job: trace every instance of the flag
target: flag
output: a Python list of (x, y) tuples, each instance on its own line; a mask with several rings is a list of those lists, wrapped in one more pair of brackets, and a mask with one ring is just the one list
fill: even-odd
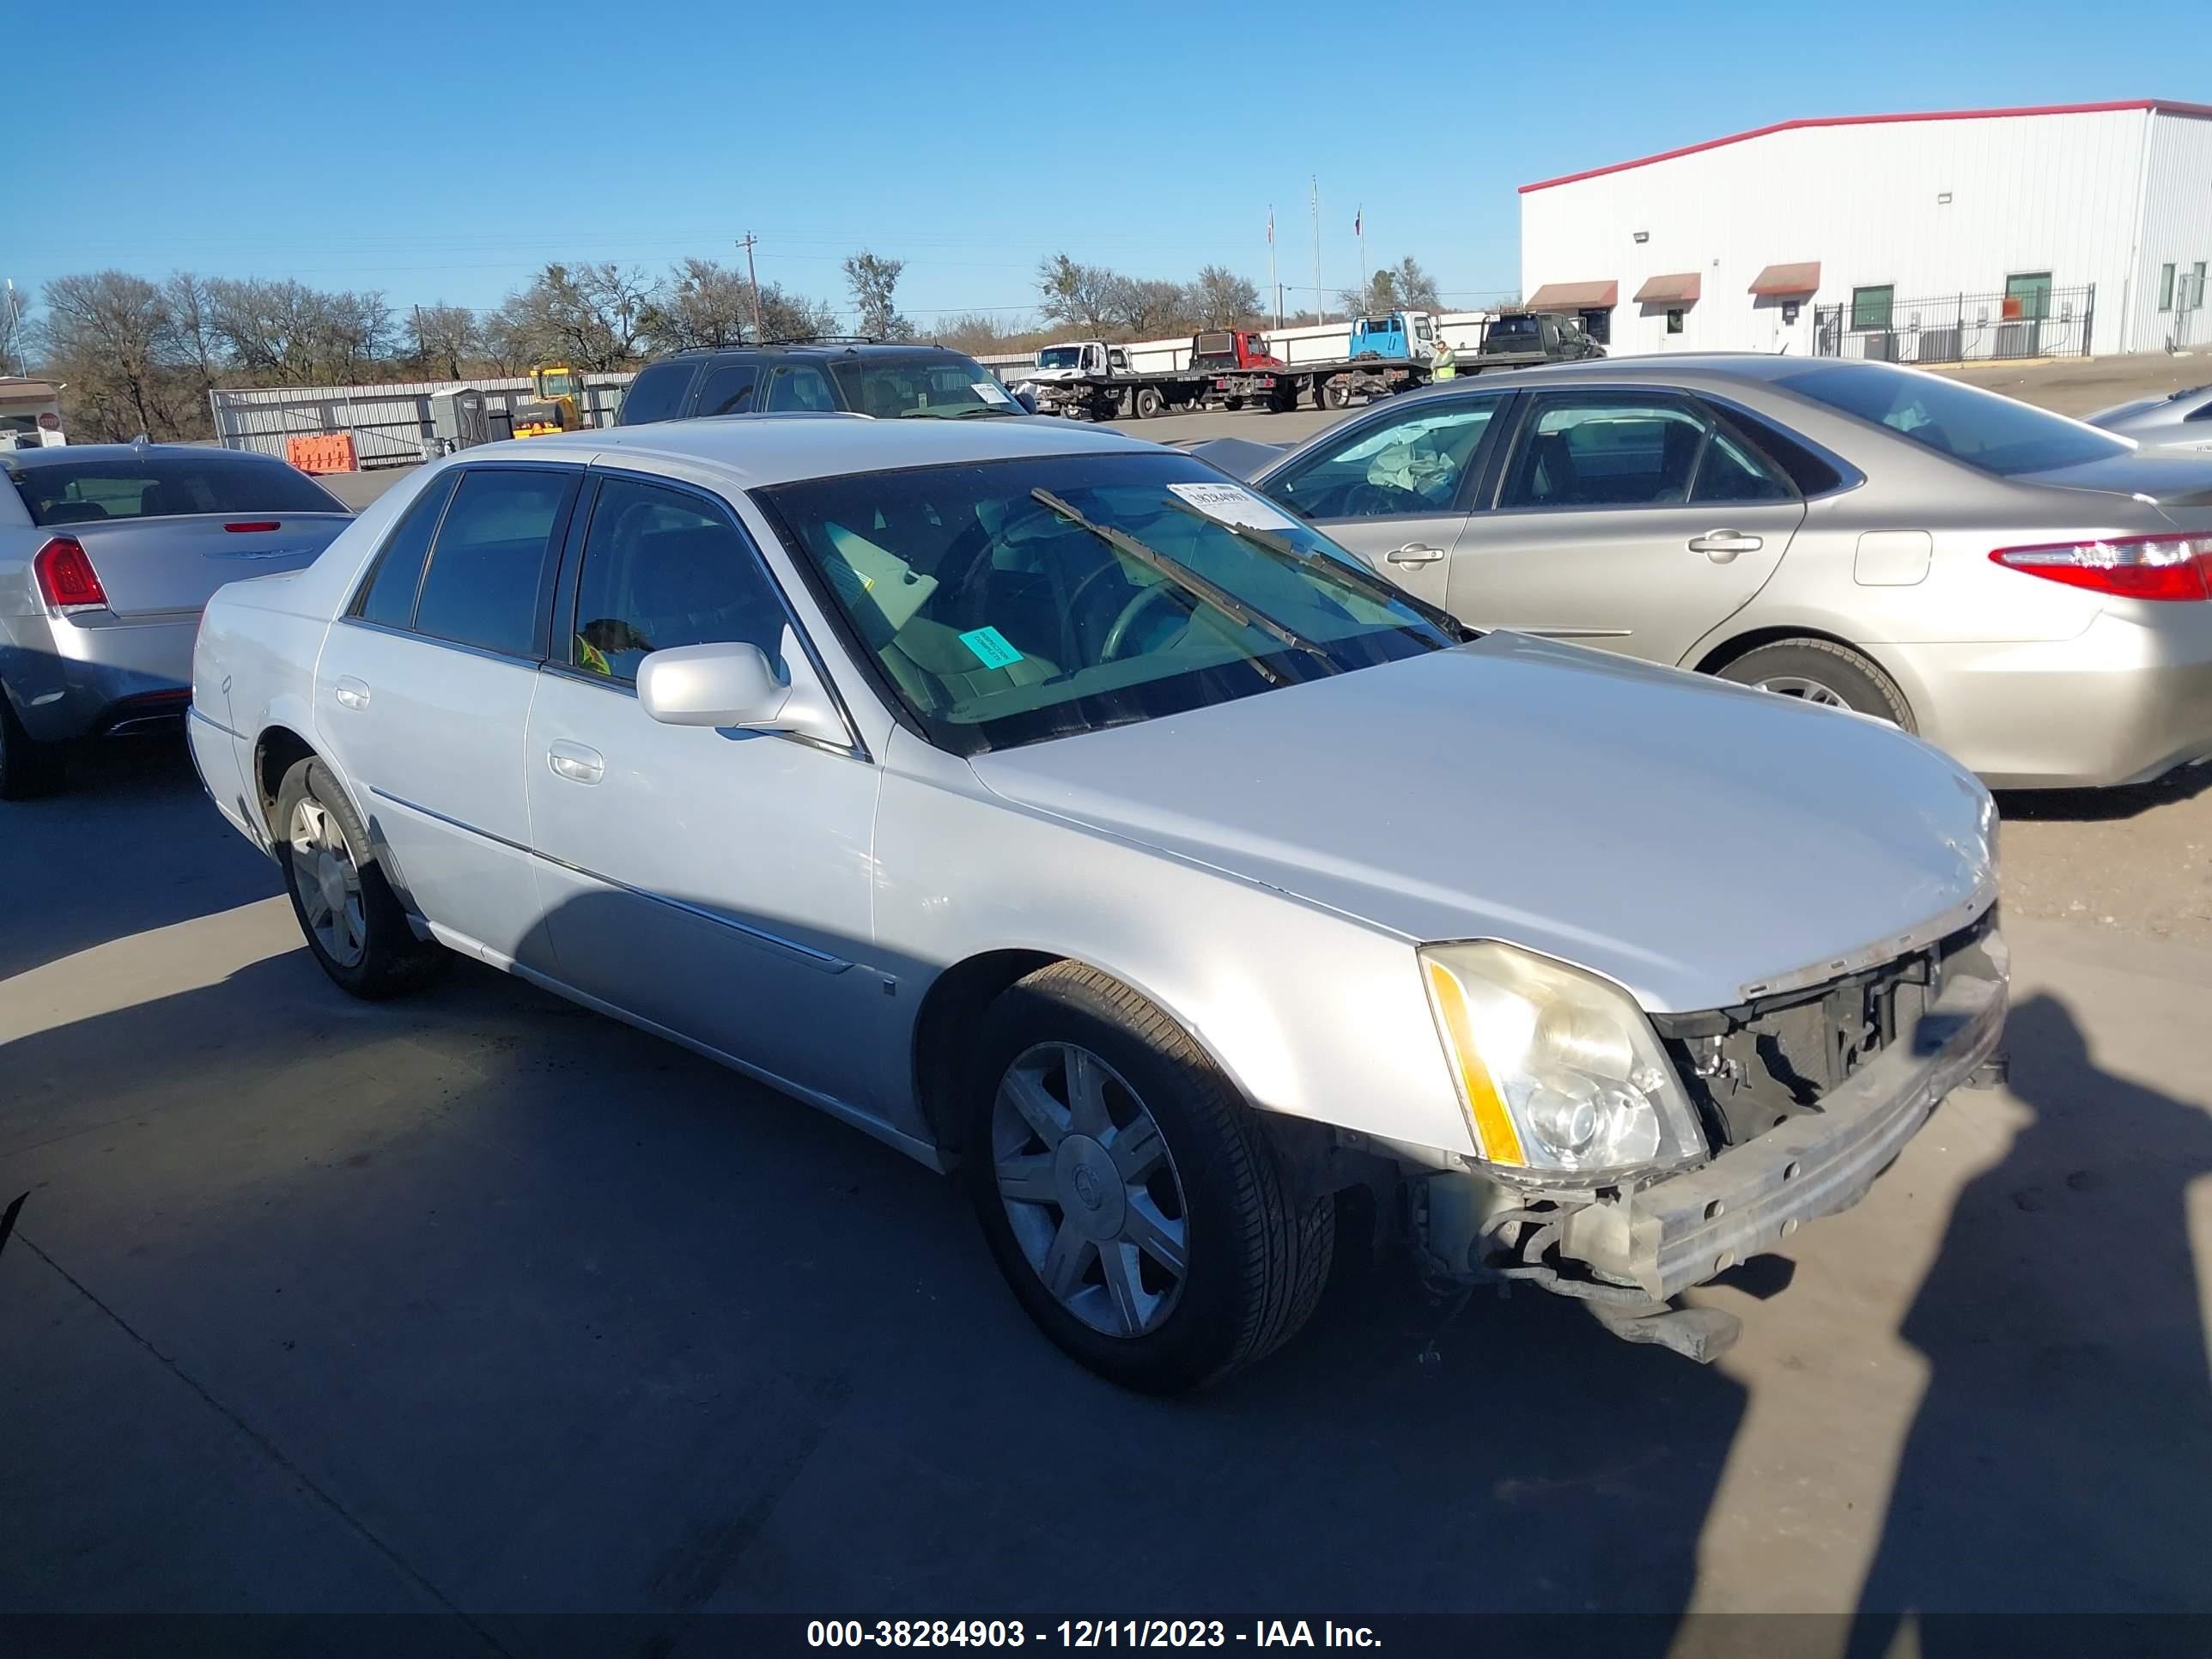
[(1355, 237), (1362, 234), (1362, 226), (1364, 216), (1364, 207), (1356, 211), (1354, 230)]

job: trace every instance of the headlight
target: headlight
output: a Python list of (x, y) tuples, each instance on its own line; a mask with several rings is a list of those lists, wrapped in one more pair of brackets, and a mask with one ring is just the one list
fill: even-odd
[(1642, 1011), (1618, 987), (1579, 970), (1504, 944), (1486, 941), (1424, 946), (1419, 953), (1430, 999), (1480, 1158), (1502, 1168), (1589, 1176), (1680, 1164), (1702, 1157), (1706, 1146), (1684, 1087)]

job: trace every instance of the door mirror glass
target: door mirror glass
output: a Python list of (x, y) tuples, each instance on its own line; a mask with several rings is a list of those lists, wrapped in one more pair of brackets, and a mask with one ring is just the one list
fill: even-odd
[(757, 646), (743, 641), (719, 641), (655, 651), (645, 656), (638, 665), (636, 685), (640, 703), (651, 718), (663, 724), (714, 727), (773, 728), (791, 696), (791, 686), (780, 680), (764, 653)]

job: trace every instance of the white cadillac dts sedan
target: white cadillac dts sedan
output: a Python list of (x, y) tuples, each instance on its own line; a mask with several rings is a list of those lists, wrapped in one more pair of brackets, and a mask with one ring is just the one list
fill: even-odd
[(1402, 1243), (1420, 1273), (1462, 1284), (1518, 1278), (1577, 1298), (1616, 1332), (1709, 1358), (1735, 1328), (1674, 1297), (1861, 1196), (1948, 1092), (1992, 1063), (2007, 997), (1990, 797), (1965, 770), (1911, 737), (1850, 714), (1508, 633), (1470, 634), (1200, 460), (1101, 429), (1019, 418), (898, 423), (827, 416), (740, 417), (586, 432), (465, 451), (395, 488), (305, 570), (223, 588), (199, 634), (190, 730), (200, 774), (222, 812), (276, 860), (313, 954), (338, 986), (365, 998), (417, 989), (453, 952), (476, 957), (767, 1081), (965, 1181), (997, 1263), (1042, 1329), (1083, 1364), (1134, 1388), (1188, 1389), (1260, 1358), (1308, 1319), (1337, 1249)]

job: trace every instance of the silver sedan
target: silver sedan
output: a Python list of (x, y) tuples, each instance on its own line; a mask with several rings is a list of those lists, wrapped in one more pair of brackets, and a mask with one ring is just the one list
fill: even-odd
[(1070, 1354), (1133, 1387), (1177, 1389), (1224, 1374), (1285, 1341), (1312, 1312), (1336, 1248), (1371, 1249), (1377, 1224), (1439, 1281), (1516, 1279), (1571, 1294), (1622, 1334), (1711, 1358), (1734, 1322), (1668, 1299), (1856, 1199), (1997, 1042), (2006, 994), (1989, 795), (1953, 761), (1888, 726), (1509, 633), (1474, 638), (1216, 471), (1173, 451), (1063, 422), (874, 422), (856, 416), (741, 416), (578, 434), (466, 451), (386, 496), (305, 573), (223, 589), (201, 630), (190, 732), (207, 789), (236, 828), (276, 857), (314, 959), (346, 991), (372, 998), (420, 988), (453, 952), (489, 963), (769, 1082), (965, 1182), (993, 1253), (1025, 1309)]
[(178, 726), (188, 702), (192, 647), (203, 605), (219, 586), (243, 577), (299, 568), (311, 562), (352, 518), (349, 509), (305, 475), (273, 457), (183, 445), (40, 447), (0, 454), (0, 800), (46, 793), (61, 782), (69, 740)]
[(2087, 416), (2089, 423), (2133, 441), (2147, 447), (2212, 452), (2212, 383), (2179, 390), (2164, 396), (2132, 400)]
[(1384, 404), (1283, 455), (1246, 444), (1199, 448), (1417, 594), (1472, 624), (1575, 641), (1858, 711), (1919, 733), (1998, 787), (2127, 784), (2212, 756), (2212, 457), (2155, 454), (2089, 426), (1921, 371), (1880, 364), (1748, 356), (1613, 360), (1505, 374)]

